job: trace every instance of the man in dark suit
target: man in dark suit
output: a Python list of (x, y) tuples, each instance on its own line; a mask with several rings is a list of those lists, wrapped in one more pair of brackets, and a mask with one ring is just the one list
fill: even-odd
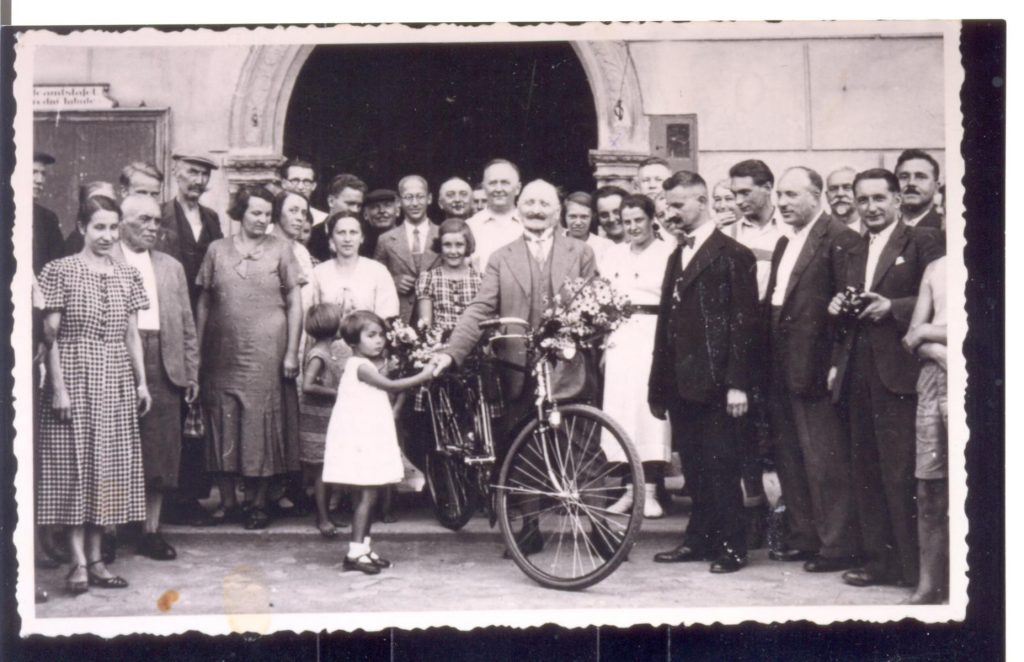
[(902, 222), (908, 226), (938, 229), (943, 229), (943, 218), (935, 204), (935, 196), (939, 187), (939, 164), (930, 154), (918, 149), (909, 149), (902, 152), (896, 161), (895, 174), (900, 184)]
[(683, 543), (672, 550), (655, 554), (654, 561), (664, 563), (711, 560), (711, 573), (735, 572), (747, 564), (743, 517), (743, 497), (740, 484), (742, 447), (738, 418), (747, 414), (751, 353), (757, 331), (758, 297), (755, 257), (750, 250), (717, 230), (710, 213), (709, 194), (705, 181), (696, 173), (679, 171), (663, 183), (669, 214), (677, 217), (684, 231), (679, 246), (669, 258), (662, 291), (648, 397), (652, 414), (660, 419), (670, 416), (674, 446), (682, 458), (685, 478), (694, 503)]
[(850, 250), (859, 244), (860, 236), (842, 222), (825, 215), (821, 200), (823, 181), (818, 173), (808, 168), (798, 167), (785, 171), (776, 188), (780, 215), (793, 233), (780, 239), (773, 255), (765, 305), (770, 323), (770, 407), (777, 473), (786, 502), (786, 550), (776, 553), (777, 560), (805, 561), (804, 569), (810, 572), (830, 572), (853, 567), (858, 546), (855, 511), (850, 483), (849, 439), (826, 389), (833, 341), (833, 321), (827, 314), (828, 303), (841, 287)]
[[(855, 202), (868, 231), (849, 259), (845, 283), (866, 290), (862, 296), (867, 305), (848, 326), (844, 339), (835, 346), (829, 380), (835, 402), (841, 403), (850, 430), (852, 475), (864, 561), (863, 566), (844, 572), (843, 581), (856, 586), (890, 583), (911, 586), (917, 582), (918, 566), (915, 495), (915, 442), (916, 384), (920, 368), (919, 359), (906, 353), (900, 342), (909, 325), (923, 273), (928, 264), (945, 253), (942, 234), (930, 228), (910, 228), (897, 218), (901, 201), (897, 177), (883, 168), (860, 172), (854, 181)], [(844, 315), (844, 292), (837, 294), (827, 308), (831, 315)]]
[[(206, 252), (212, 242), (223, 237), (219, 216), (216, 211), (200, 204), (199, 200), (208, 187), (211, 171), (218, 166), (210, 159), (202, 155), (174, 154), (174, 175), (177, 185), (176, 197), (162, 205), (161, 226), (155, 248), (174, 257), (182, 264), (188, 286), (190, 304), (194, 315), (200, 289), (196, 284), (196, 278)], [(164, 508), (166, 522), (205, 526), (215, 523), (197, 501), (209, 495), (211, 483), (205, 468), (205, 445), (201, 439), (184, 438), (183, 442), (177, 493), (173, 494)]]
[(52, 260), (63, 256), (63, 246), (64, 240), (57, 215), (51, 210), (39, 204), (38, 200), (42, 194), (49, 172), (49, 166), (55, 163), (54, 157), (46, 153), (36, 151), (34, 155), (33, 169), (33, 271), (37, 276), (46, 264)]
[(156, 248), (178, 259), (185, 269), (193, 311), (200, 291), (195, 280), (207, 249), (212, 242), (223, 237), (223, 233), (217, 212), (200, 204), (199, 200), (207, 188), (212, 170), (217, 169), (217, 165), (204, 155), (174, 154), (174, 174), (177, 185), (176, 197), (162, 205), (161, 229)]
[(384, 233), (378, 239), (373, 258), (386, 266), (394, 280), (400, 303), (399, 318), (408, 323), (414, 322), (416, 317), (416, 299), (415, 286), (419, 275), (435, 266), (439, 256), (432, 248), (433, 241), (437, 236), (437, 227), (430, 222), (426, 213), (432, 199), (425, 179), (418, 175), (410, 175), (402, 178), (398, 185), (399, 197), (404, 219), (403, 223)]

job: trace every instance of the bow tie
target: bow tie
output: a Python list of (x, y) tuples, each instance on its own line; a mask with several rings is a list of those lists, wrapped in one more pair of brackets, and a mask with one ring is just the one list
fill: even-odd
[(680, 239), (681, 244), (692, 249), (695, 247), (695, 237), (692, 235), (683, 234)]

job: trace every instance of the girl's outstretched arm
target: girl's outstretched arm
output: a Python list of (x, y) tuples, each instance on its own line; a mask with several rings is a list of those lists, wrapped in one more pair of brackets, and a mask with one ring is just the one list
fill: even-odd
[(394, 379), (390, 379), (382, 375), (371, 365), (362, 364), (358, 368), (357, 375), (360, 380), (374, 387), (392, 393), (399, 392), (427, 382), (432, 378), (434, 366), (429, 364), (422, 369), (420, 373), (409, 377)]
[(308, 394), (334, 397), (337, 396), (337, 390), (317, 383), (316, 381), (324, 367), (323, 360), (317, 357), (313, 357), (307, 365), (303, 375), (303, 381), (302, 388), (303, 392)]

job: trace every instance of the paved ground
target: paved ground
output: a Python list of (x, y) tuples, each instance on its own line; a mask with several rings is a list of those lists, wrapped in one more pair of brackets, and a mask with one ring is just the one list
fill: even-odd
[(752, 551), (748, 568), (732, 575), (710, 575), (706, 563), (662, 565), (652, 563), (652, 554), (675, 545), (685, 524), (685, 509), (677, 505), (676, 512), (662, 520), (646, 520), (630, 560), (601, 584), (579, 593), (554, 592), (534, 584), (510, 561), (502, 560), (500, 536), (480, 517), (456, 534), (437, 525), (427, 507), (405, 507), (398, 523), (375, 526), (373, 539), (380, 553), (394, 561), (394, 567), (372, 577), (340, 569), (346, 546), (344, 533), (332, 541), (321, 539), (309, 519), (283, 520), (258, 533), (227, 526), (211, 529), (166, 527), (166, 537), (180, 552), (177, 562), (158, 562), (137, 556), (124, 547), (111, 569), (132, 582), (125, 591), (93, 589), (87, 594), (73, 598), (63, 593), (63, 570), (37, 570), (37, 582), (51, 593), (50, 602), (36, 606), (40, 617), (55, 617), (181, 614), (342, 612), (354, 610), (386, 611), (563, 608), (641, 608), (711, 606), (848, 605), (897, 604), (909, 594), (909, 590), (892, 587), (853, 588), (842, 583), (838, 574), (813, 575), (803, 572), (799, 564), (771, 562), (765, 550)]

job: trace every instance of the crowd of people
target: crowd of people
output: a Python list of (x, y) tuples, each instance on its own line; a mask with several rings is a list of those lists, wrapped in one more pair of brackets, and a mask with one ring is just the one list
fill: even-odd
[[(320, 181), (311, 162), (286, 160), (276, 181), (238, 189), (227, 212), (237, 229), (199, 201), (217, 164), (203, 154), (174, 155), (175, 197), (161, 204), (165, 176), (152, 164), (130, 163), (115, 183), (93, 182), (81, 188), (76, 228), (64, 238), (54, 212), (34, 204), (33, 253), (36, 362), (36, 489), (37, 563), (69, 563), (68, 592), (128, 585), (106, 567), (117, 555), (108, 533), (118, 525), (142, 521), (136, 552), (157, 560), (174, 560), (177, 551), (160, 533), (160, 524), (267, 526), (271, 518), (314, 511), (316, 526), (326, 538), (345, 526), (329, 485), (348, 485), (353, 501), (352, 537), (344, 568), (374, 574), (391, 565), (371, 548), (370, 524), (390, 515), (389, 490), (426, 451), (423, 420), (408, 400), (387, 398), (462, 364), (479, 343), (480, 321), (500, 314), (538, 322), (547, 303), (570, 279), (600, 275), (631, 300), (632, 316), (611, 338), (598, 379), (585, 361), (561, 372), (556, 396), (598, 403), (622, 425), (638, 449), (644, 467), (644, 494), (628, 489), (611, 509), (623, 512), (641, 498), (645, 518), (665, 515), (665, 470), (678, 452), (692, 509), (680, 546), (654, 556), (656, 563), (709, 562), (711, 573), (732, 573), (746, 566), (748, 548), (761, 545), (768, 507), (762, 478), (766, 464), (777, 470), (785, 507), (785, 538), (770, 551), (772, 561), (801, 562), (806, 572), (840, 572), (848, 585), (916, 585), (910, 603), (944, 601), (948, 589), (945, 370), (945, 247), (939, 164), (924, 151), (901, 153), (894, 170), (838, 168), (825, 177), (805, 166), (788, 167), (778, 179), (762, 160), (744, 160), (713, 185), (654, 156), (640, 163), (630, 190), (616, 186), (567, 193), (540, 178), (523, 184), (518, 166), (502, 158), (484, 164), (479, 186), (453, 176), (436, 189), (441, 218), (429, 218), (436, 197), (424, 176), (409, 174), (392, 189), (371, 190), (356, 175), (339, 174), (327, 183), (325, 212), (310, 205)], [(399, 379), (382, 372), (387, 318), (442, 327), (451, 340), (422, 373)], [(529, 373), (501, 371), (504, 416), (494, 420), (499, 441), (534, 402)], [(36, 153), (34, 194), (40, 197), (53, 156)], [(519, 535), (527, 552), (544, 544), (527, 523)], [(216, 483), (217, 506), (202, 507)], [(522, 352), (509, 351), (506, 360), (523, 364)]]

